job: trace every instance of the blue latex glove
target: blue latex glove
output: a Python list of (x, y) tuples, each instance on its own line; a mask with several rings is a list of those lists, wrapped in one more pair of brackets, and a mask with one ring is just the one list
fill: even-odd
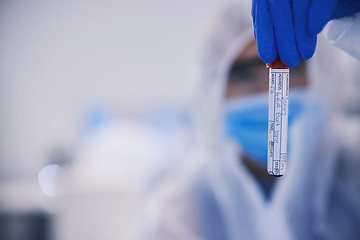
[(352, 15), (360, 11), (360, 0), (339, 0), (332, 15), (332, 19), (340, 18)]
[(329, 20), (350, 15), (360, 10), (360, 0), (267, 0), (253, 0), (252, 10), (252, 14), (254, 26), (254, 31), (260, 57), (264, 62), (269, 63), (273, 62), (279, 54), (283, 63), (289, 67), (294, 67), (299, 64), (302, 58), (306, 60), (312, 57), (316, 48), (317, 35)]

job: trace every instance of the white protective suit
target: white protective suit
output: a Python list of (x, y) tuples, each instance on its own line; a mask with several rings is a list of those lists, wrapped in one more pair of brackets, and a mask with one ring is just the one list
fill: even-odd
[[(215, 22), (211, 22), (212, 28), (207, 32), (200, 61), (200, 73), (196, 75), (199, 79), (198, 121), (204, 138), (195, 153), (190, 153), (189, 157), (193, 164), (185, 164), (184, 168), (176, 171), (149, 193), (142, 223), (140, 239), (222, 239), (285, 239), (360, 239), (360, 123), (359, 116), (351, 116), (343, 114), (343, 101), (346, 97), (345, 89), (351, 82), (353, 67), (360, 67), (359, 62), (331, 45), (320, 36), (315, 56), (308, 63), (307, 73), (310, 83), (306, 111), (295, 125), (287, 174), (275, 183), (271, 199), (266, 199), (257, 181), (239, 158), (238, 152), (231, 144), (227, 144), (221, 133), (223, 95), (228, 70), (232, 62), (253, 38), (253, 33), (249, 6), (238, 2), (226, 6), (227, 10), (215, 15)], [(360, 49), (354, 49), (353, 55), (359, 56)], [(323, 102), (326, 107), (321, 108)]]
[(360, 40), (359, 42), (360, 34), (360, 12), (351, 16), (340, 19), (332, 21), (328, 24), (326, 31), (326, 37), (329, 41), (349, 54), (354, 57), (360, 60)]

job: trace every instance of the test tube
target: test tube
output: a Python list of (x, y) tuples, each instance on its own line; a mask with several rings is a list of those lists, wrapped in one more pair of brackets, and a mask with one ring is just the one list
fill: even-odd
[(268, 138), (267, 169), (269, 174), (275, 176), (279, 177), (285, 174), (287, 163), (287, 146), (288, 124), (288, 111), (289, 89), (289, 68), (281, 62), (279, 56), (275, 61), (270, 64), (266, 64), (266, 67), (269, 68), (269, 93)]

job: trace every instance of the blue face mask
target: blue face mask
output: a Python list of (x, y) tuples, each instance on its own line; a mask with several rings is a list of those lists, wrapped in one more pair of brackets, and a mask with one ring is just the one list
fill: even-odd
[[(239, 146), (244, 154), (261, 165), (265, 167), (267, 163), (267, 153), (268, 131), (268, 93), (260, 93), (262, 94), (253, 95), (248, 97), (234, 98), (226, 101), (225, 114), (226, 133), (228, 137), (234, 140)], [(302, 112), (305, 90), (296, 90), (291, 92), (290, 93), (288, 119), (289, 136), (291, 133), (290, 129), (293, 125), (295, 119), (297, 119)], [(288, 146), (288, 150), (291, 143), (289, 141)]]

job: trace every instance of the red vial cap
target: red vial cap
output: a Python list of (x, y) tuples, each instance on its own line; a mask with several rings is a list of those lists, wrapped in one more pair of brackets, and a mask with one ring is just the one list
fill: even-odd
[(269, 64), (267, 62), (266, 66), (267, 68), (278, 69), (289, 69), (289, 67), (288, 67), (284, 64), (283, 63), (280, 58), (279, 55), (276, 59), (276, 60)]

